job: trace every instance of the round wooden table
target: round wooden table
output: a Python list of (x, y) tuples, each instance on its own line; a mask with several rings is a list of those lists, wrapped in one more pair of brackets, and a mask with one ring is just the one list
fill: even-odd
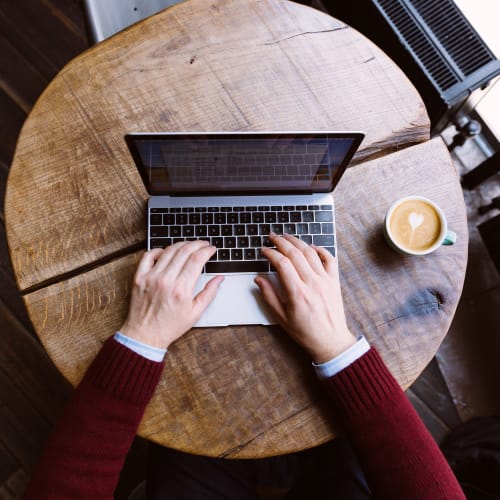
[[(458, 178), (442, 140), (429, 140), (429, 122), (422, 100), (408, 80), (385, 54), (355, 30), (319, 11), (283, 0), (220, 1), (188, 0), (146, 20), (83, 53), (64, 68), (43, 93), (26, 122), (20, 136), (7, 187), (5, 212), (10, 253), (17, 280), (35, 329), (52, 360), (72, 384), (77, 384), (102, 344), (120, 326), (126, 314), (132, 275), (145, 247), (147, 195), (125, 144), (124, 134), (133, 131), (310, 130), (363, 130), (367, 137), (335, 192), (341, 278), (348, 323), (355, 334), (363, 334), (375, 345), (403, 388), (409, 386), (431, 359), (447, 331), (461, 293), (467, 258), (466, 214)], [(204, 455), (241, 458), (271, 456), (315, 446), (335, 437), (331, 413), (306, 356), (277, 328), (250, 326), (218, 329), (194, 329), (170, 348), (163, 377), (140, 426), (139, 435), (167, 446)], [(386, 209), (397, 198), (411, 194), (425, 195), (441, 205), (458, 237), (458, 243), (425, 257), (402, 257), (388, 248), (382, 237), (382, 223)]]

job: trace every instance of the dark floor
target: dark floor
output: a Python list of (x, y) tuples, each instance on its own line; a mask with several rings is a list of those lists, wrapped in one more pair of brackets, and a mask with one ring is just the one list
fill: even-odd
[[(4, 229), (3, 200), (6, 180), (18, 133), (29, 111), (44, 88), (66, 62), (86, 49), (88, 45), (78, 0), (0, 0), (0, 201), (2, 209), (0, 213), (0, 359), (0, 499), (20, 498), (40, 449), (70, 392), (68, 385), (54, 368), (38, 343), (16, 287), (9, 261)], [(409, 397), (439, 443), (450, 429), (459, 423), (460, 419), (442, 374), (438, 363), (435, 358), (422, 375), (408, 391)], [(439, 354), (440, 363), (446, 367), (448, 385), (453, 384), (459, 369), (452, 370), (446, 363), (446, 356)], [(476, 268), (469, 270), (474, 277), (484, 266), (484, 249), (481, 258), (473, 260)], [(473, 231), (471, 243), (475, 248), (481, 244), (479, 236)], [(478, 203), (472, 193), (466, 197), (470, 207)], [(480, 289), (471, 292), (468, 297), (483, 293), (484, 282)], [(498, 288), (498, 274), (489, 286)], [(455, 352), (452, 347), (447, 344), (447, 352)], [(137, 456), (141, 457), (141, 442)]]

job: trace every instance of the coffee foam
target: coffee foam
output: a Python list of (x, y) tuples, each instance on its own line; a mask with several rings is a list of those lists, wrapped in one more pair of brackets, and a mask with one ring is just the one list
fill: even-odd
[(432, 247), (440, 237), (442, 227), (439, 215), (433, 206), (422, 200), (406, 200), (396, 207), (392, 213), (389, 225), (392, 237), (399, 246), (410, 251), (424, 251)]

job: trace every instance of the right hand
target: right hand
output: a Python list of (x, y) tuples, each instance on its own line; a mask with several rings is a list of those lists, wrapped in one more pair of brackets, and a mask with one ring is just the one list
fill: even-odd
[(309, 245), (290, 235), (278, 236), (272, 233), (269, 237), (276, 249), (264, 247), (262, 253), (276, 269), (282, 286), (282, 295), (277, 291), (268, 279), (262, 276), (256, 277), (255, 281), (268, 304), (281, 325), (295, 341), (307, 351), (315, 363), (321, 364), (334, 358), (356, 343), (356, 339), (347, 327), (341, 293), (337, 264), (334, 257), (325, 249)]

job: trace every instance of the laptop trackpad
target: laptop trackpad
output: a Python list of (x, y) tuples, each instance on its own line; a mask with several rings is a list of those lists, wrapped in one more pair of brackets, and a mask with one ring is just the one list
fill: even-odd
[[(277, 323), (264, 300), (258, 287), (254, 282), (255, 274), (235, 274), (233, 275), (224, 275), (224, 281), (220, 286), (217, 295), (195, 326), (222, 326), (244, 324), (273, 324)], [(198, 281), (195, 291), (197, 294), (214, 275), (202, 275)], [(278, 281), (274, 273), (265, 275), (277, 286)]]

